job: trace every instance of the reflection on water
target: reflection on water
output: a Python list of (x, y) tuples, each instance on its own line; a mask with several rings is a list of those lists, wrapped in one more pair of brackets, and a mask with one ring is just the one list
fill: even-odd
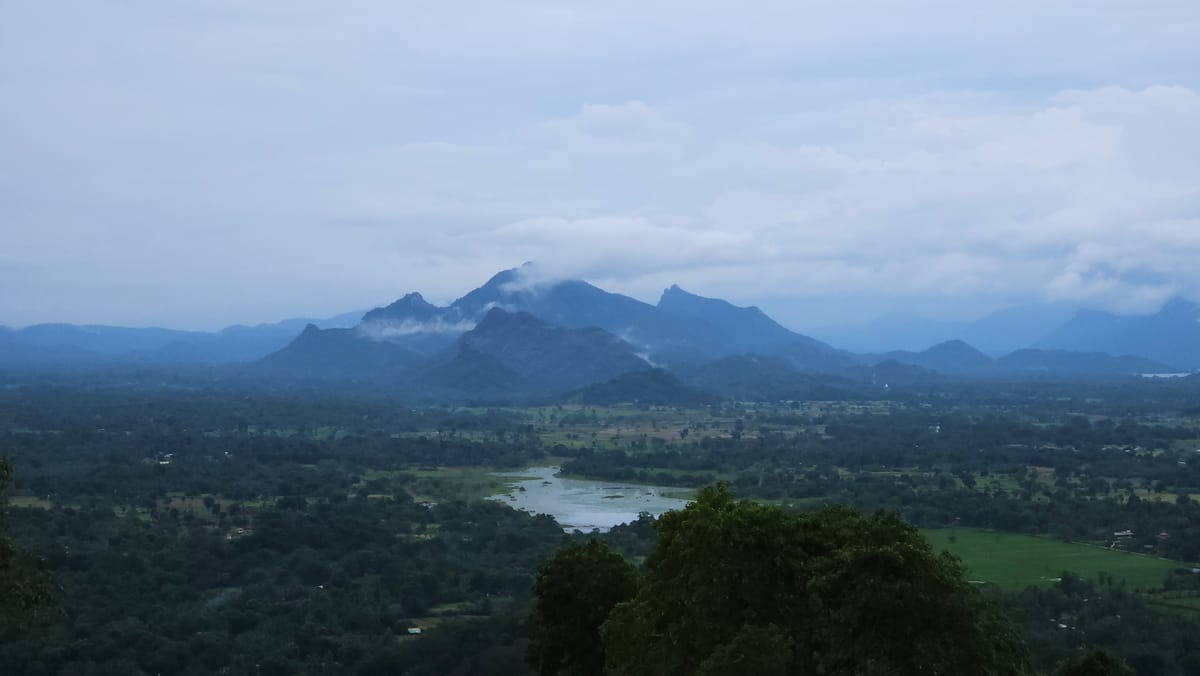
[(555, 477), (560, 468), (552, 466), (531, 468), (519, 472), (501, 473), (501, 476), (537, 477), (512, 483), (509, 492), (489, 498), (525, 511), (550, 515), (567, 531), (580, 530), (587, 532), (596, 529), (606, 531), (614, 526), (636, 520), (640, 512), (647, 512), (655, 516), (670, 510), (683, 508), (688, 501), (662, 496), (672, 489), (664, 487), (569, 479)]

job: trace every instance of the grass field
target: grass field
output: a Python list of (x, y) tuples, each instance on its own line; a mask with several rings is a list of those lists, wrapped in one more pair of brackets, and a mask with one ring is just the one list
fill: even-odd
[(54, 504), (48, 500), (41, 498), (29, 496), (13, 496), (9, 498), (9, 504), (14, 507), (50, 509)]
[(1186, 595), (1180, 592), (1163, 592), (1161, 593), (1145, 595), (1145, 599), (1152, 605), (1168, 612), (1179, 614), (1195, 619), (1200, 616), (1200, 597)]
[(1042, 537), (963, 528), (921, 530), (937, 551), (947, 550), (961, 558), (968, 571), (968, 578), (973, 581), (993, 583), (1011, 590), (1021, 589), (1030, 585), (1047, 585), (1059, 578), (1062, 572), (1070, 572), (1085, 578), (1095, 578), (1100, 572), (1112, 575), (1118, 585), (1123, 579), (1131, 590), (1160, 588), (1168, 572), (1185, 564), (1144, 555), (1115, 551), (1089, 545), (1069, 543)]

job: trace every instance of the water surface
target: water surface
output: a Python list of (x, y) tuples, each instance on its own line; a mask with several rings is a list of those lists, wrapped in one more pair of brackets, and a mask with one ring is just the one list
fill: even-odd
[(594, 529), (606, 531), (614, 526), (631, 522), (637, 519), (640, 512), (647, 512), (656, 517), (666, 511), (683, 508), (687, 504), (687, 500), (665, 497), (664, 493), (681, 490), (677, 488), (600, 481), (568, 479), (555, 476), (560, 467), (533, 467), (519, 472), (500, 473), (501, 476), (537, 477), (513, 482), (506, 493), (488, 498), (528, 512), (551, 515), (567, 531), (579, 530), (589, 532)]

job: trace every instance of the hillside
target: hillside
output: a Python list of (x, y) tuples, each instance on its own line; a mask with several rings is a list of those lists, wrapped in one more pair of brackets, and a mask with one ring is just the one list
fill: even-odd
[(1073, 318), (1059, 326), (1035, 346), (1040, 348), (1066, 350), (1078, 352), (1102, 352), (1118, 355), (1132, 355), (1159, 362), (1171, 369), (1200, 370), (1200, 305), (1178, 297), (1165, 304), (1158, 312), (1148, 315), (1120, 315), (1094, 310), (1081, 310)]
[[(499, 308), (492, 308), (477, 326), (459, 339), (448, 358), (423, 377), (424, 383), (461, 389), (480, 385), (495, 386), (488, 378), (498, 373), (515, 375), (533, 391), (561, 392), (608, 380), (625, 373), (650, 369), (649, 363), (637, 356), (636, 348), (600, 328), (571, 329), (553, 325), (524, 312), (511, 313)], [(479, 373), (479, 383), (470, 379), (454, 381), (441, 379), (448, 373), (465, 374), (471, 372), (466, 363), (479, 363), (480, 356), (487, 357), (505, 370), (498, 372), (493, 366)]]

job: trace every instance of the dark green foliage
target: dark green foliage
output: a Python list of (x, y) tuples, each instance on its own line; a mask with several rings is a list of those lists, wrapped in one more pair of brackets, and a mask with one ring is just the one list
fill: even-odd
[(8, 459), (0, 457), (0, 638), (11, 632), (19, 631), (24, 624), (37, 618), (52, 606), (55, 596), (55, 589), (40, 560), (20, 550), (12, 543), (8, 529), (6, 511), (6, 491), (12, 479), (12, 465)]
[(661, 517), (658, 543), (647, 559), (635, 598), (616, 607), (602, 630), (611, 674), (693, 674), (703, 667), (711, 673), (728, 673), (747, 659), (771, 671), (786, 654), (786, 673), (921, 674), (927, 673), (1020, 674), (1026, 670), (1021, 642), (994, 606), (968, 585), (958, 561), (947, 554), (935, 555), (916, 531), (891, 514), (864, 516), (846, 508), (831, 508), (796, 516), (774, 507), (734, 501), (724, 488), (705, 488), (688, 508)]
[(408, 676), (524, 676), (529, 673), (523, 658), (526, 646), (525, 629), (520, 617), (500, 616), (486, 619), (473, 618), (461, 620), (447, 625), (418, 638), (402, 638), (372, 654), (353, 672), (359, 676), (393, 676), (401, 674)]
[[(1200, 560), (1200, 502), (1188, 500), (1127, 499), (1132, 486), (1156, 486), (1158, 490), (1183, 494), (1200, 492), (1200, 463), (1190, 451), (1151, 452), (1147, 449), (1170, 449), (1200, 435), (1194, 424), (1152, 425), (1144, 421), (1156, 411), (1192, 402), (1193, 398), (1173, 399), (1174, 382), (1128, 395), (1100, 390), (1096, 401), (1082, 401), (1080, 391), (1019, 391), (983, 401), (970, 401), (969, 393), (937, 394), (912, 406), (895, 405), (886, 414), (831, 412), (822, 415), (788, 416), (778, 407), (749, 411), (729, 405), (718, 408), (711, 421), (693, 419), (688, 438), (663, 445), (633, 440), (615, 448), (579, 448), (562, 466), (570, 474), (616, 480), (634, 480), (667, 485), (701, 486), (722, 477), (742, 496), (771, 500), (813, 500), (850, 505), (861, 511), (893, 510), (918, 527), (939, 528), (953, 524), (1055, 536), (1107, 545), (1112, 532), (1128, 529), (1136, 533), (1127, 548), (1189, 562)], [(1034, 467), (1053, 468), (1057, 481), (1046, 482)], [(727, 419), (735, 416), (746, 421), (741, 431)], [(985, 476), (1003, 478), (1002, 484), (989, 487)], [(1130, 406), (1144, 406), (1140, 415), (1130, 415)], [(1164, 399), (1138, 400), (1153, 392)], [(1156, 538), (1164, 530), (1170, 538)]]
[(699, 666), (696, 676), (740, 676), (753, 673), (757, 676), (785, 676), (790, 673), (790, 666), (793, 661), (793, 651), (787, 631), (776, 625), (746, 625), (731, 640), (715, 649)]
[[(421, 505), (413, 496), (437, 486), (415, 472), (441, 463), (479, 467), (522, 466), (540, 455), (539, 444), (510, 415), (494, 412), (413, 411), (379, 403), (305, 400), (248, 402), (243, 396), (71, 392), (30, 390), (10, 404), (0, 393), (0, 443), (14, 455), (18, 495), (41, 506), (14, 508), (1, 552), (26, 551), (41, 557), (62, 588), (60, 614), (23, 634), (6, 633), (0, 641), (0, 674), (348, 674), (395, 657), (415, 674), (525, 674), (525, 632), (520, 624), (538, 564), (567, 540), (559, 524), (494, 503), (431, 495), (436, 504)], [(9, 618), (9, 604), (23, 597), (5, 589), (0, 614)], [(25, 579), (7, 567), (0, 584), (7, 588)], [(406, 634), (413, 625), (427, 629), (420, 637)]]
[[(1061, 665), (1123, 663), (1139, 676), (1200, 676), (1200, 627), (1195, 610), (1182, 601), (1142, 596), (1123, 589), (1120, 583), (1106, 578), (1103, 583), (1091, 582), (1065, 573), (1058, 584), (1046, 589), (1031, 588), (1010, 597), (1007, 604), (1021, 624), (1037, 666), (1049, 673)], [(1100, 647), (1106, 654), (1094, 658), (1086, 652)], [(1069, 671), (1073, 674), (1091, 673), (1084, 671)], [(1100, 672), (1124, 674), (1128, 671)]]
[(667, 370), (655, 368), (648, 370), (624, 374), (606, 382), (591, 385), (570, 396), (570, 400), (593, 405), (611, 405), (621, 403), (630, 403), (650, 405), (694, 406), (714, 401), (715, 397), (701, 390), (685, 385)]
[(529, 664), (541, 675), (599, 676), (603, 671), (605, 660), (604, 647), (600, 637), (600, 628), (614, 606), (632, 596), (635, 588), (634, 569), (621, 555), (611, 552), (606, 544), (592, 538), (585, 543), (563, 549), (540, 567), (535, 587), (536, 602), (532, 618), (533, 637), (528, 656)]
[(1065, 663), (1055, 671), (1055, 676), (1133, 676), (1133, 671), (1124, 663), (1103, 650), (1094, 650), (1082, 657)]
[[(886, 507), (913, 524), (988, 526), (1094, 542), (1124, 527), (1137, 533), (1127, 547), (1182, 560), (1161, 591), (1123, 591), (1119, 579), (1092, 584), (1064, 574), (1062, 583), (1005, 597), (1043, 673), (1102, 646), (1141, 676), (1200, 676), (1200, 632), (1194, 611), (1200, 576), (1191, 572), (1200, 546), (1200, 503), (1153, 497), (1128, 499), (1131, 485), (1164, 493), (1200, 493), (1200, 467), (1190, 441), (1200, 437), (1195, 379), (1112, 387), (932, 387), (916, 393), (893, 385), (893, 401), (854, 403), (725, 404), (698, 411), (619, 409), (542, 411), (411, 408), (390, 397), (324, 385), (313, 390), (245, 387), (215, 370), (210, 381), (149, 371), (140, 375), (24, 381), (0, 386), (0, 449), (16, 467), (4, 541), (23, 566), (40, 560), (62, 588), (40, 624), (25, 621), (0, 639), (0, 674), (307, 673), (525, 674), (529, 629), (525, 624), (538, 564), (571, 541), (552, 520), (477, 502), (462, 476), (487, 477), (490, 468), (542, 465), (547, 451), (564, 458), (571, 473), (697, 486), (727, 477), (738, 494), (805, 505), (844, 503), (865, 511)], [(854, 556), (836, 545), (838, 528), (804, 531), (805, 556), (819, 541), (840, 552), (837, 565), (808, 567), (801, 615), (828, 617), (833, 601), (847, 606), (811, 640), (855, 648), (838, 624), (926, 606), (868, 603), (892, 582), (930, 589), (889, 572), (909, 560), (905, 548), (864, 540)], [(730, 622), (693, 662), (698, 674), (793, 672), (793, 624), (810, 621), (780, 613)], [(614, 551), (636, 561), (655, 545), (655, 521), (646, 517), (600, 536)], [(624, 426), (623, 415), (656, 418), (655, 434), (609, 441), (606, 430)], [(755, 554), (750, 579), (766, 578), (769, 557)], [(886, 623), (862, 640), (891, 641)], [(717, 553), (753, 548), (753, 541), (737, 540)], [(465, 473), (426, 471), (440, 466), (472, 467)], [(21, 594), (0, 597), (8, 612)], [(555, 448), (541, 448), (545, 434), (555, 435)], [(15, 572), (0, 579), (0, 586), (25, 577)], [(426, 629), (420, 637), (406, 634), (413, 624)]]

